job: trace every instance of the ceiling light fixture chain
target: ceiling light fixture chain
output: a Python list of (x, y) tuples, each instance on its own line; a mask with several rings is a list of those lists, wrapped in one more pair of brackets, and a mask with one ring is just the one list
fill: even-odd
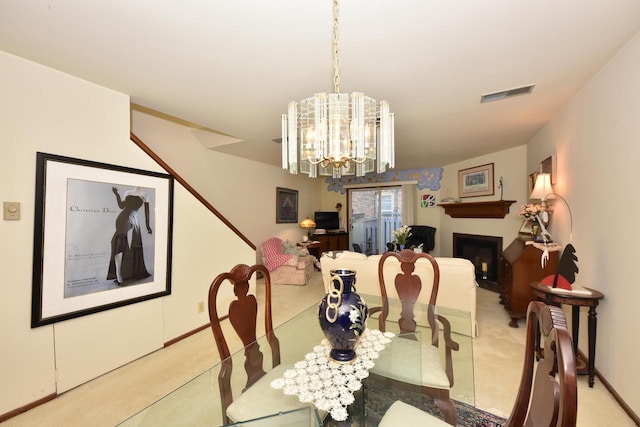
[(363, 176), (369, 172), (381, 173), (394, 166), (394, 115), (389, 110), (389, 104), (385, 101), (378, 102), (360, 92), (340, 93), (340, 74), (339, 42), (340, 34), (338, 0), (333, 0), (333, 41), (334, 93), (316, 93), (311, 97), (298, 102), (294, 101), (289, 102), (287, 114), (282, 114), (282, 167), (292, 174), (302, 172), (314, 178), (319, 174), (332, 176), (337, 179), (343, 175)]
[(340, 35), (338, 14), (339, 16), (339, 9), (338, 0), (334, 0), (333, 13), (333, 21), (334, 25), (333, 30), (334, 31), (333, 38), (333, 48), (334, 70), (334, 93), (340, 93), (339, 86), (340, 86), (339, 65), (340, 67), (339, 48), (339, 39)]

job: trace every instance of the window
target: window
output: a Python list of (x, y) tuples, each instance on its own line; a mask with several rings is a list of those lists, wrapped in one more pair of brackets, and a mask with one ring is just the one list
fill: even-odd
[(350, 235), (351, 244), (355, 243), (361, 247), (366, 255), (383, 253), (387, 249), (386, 244), (393, 240), (392, 232), (402, 224), (402, 187), (379, 187), (375, 188), (349, 189)]
[(381, 212), (384, 213), (392, 213), (395, 211), (394, 198), (394, 193), (384, 192), (381, 195)]

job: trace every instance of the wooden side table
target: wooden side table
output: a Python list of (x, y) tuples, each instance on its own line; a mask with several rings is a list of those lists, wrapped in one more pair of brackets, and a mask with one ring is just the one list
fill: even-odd
[(306, 242), (298, 242), (297, 245), (298, 246), (302, 247), (308, 250), (310, 254), (315, 256), (318, 260), (320, 256), (320, 249), (321, 245), (319, 241), (308, 241)]
[[(604, 296), (601, 292), (588, 288), (584, 288), (591, 293), (587, 293), (552, 292), (549, 286), (544, 285), (539, 282), (533, 282), (530, 285), (532, 291), (539, 301), (545, 302), (546, 304), (559, 306), (566, 304), (572, 306), (572, 332), (574, 352), (576, 356), (576, 368), (578, 374), (589, 374), (588, 383), (591, 388), (594, 386), (595, 371), (596, 341), (597, 319), (596, 307)], [(588, 359), (587, 363), (578, 356), (578, 349), (580, 310), (582, 306), (589, 307), (588, 322)]]

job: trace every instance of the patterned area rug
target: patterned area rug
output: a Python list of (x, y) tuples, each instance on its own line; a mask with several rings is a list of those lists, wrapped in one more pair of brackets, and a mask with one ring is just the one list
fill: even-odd
[[(435, 405), (432, 399), (422, 394), (406, 390), (389, 389), (389, 387), (385, 387), (383, 381), (376, 380), (374, 376), (367, 378), (367, 425), (377, 425), (384, 414), (394, 401), (401, 400), (432, 414), (442, 418), (441, 414)], [(457, 427), (501, 427), (505, 425), (506, 420), (490, 413), (483, 411), (465, 403), (460, 402), (453, 400), (455, 406), (456, 406), (458, 418)]]

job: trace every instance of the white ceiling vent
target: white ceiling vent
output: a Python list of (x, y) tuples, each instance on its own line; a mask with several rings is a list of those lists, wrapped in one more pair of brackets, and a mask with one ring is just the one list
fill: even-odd
[(481, 103), (484, 103), (493, 101), (500, 100), (519, 95), (527, 94), (531, 93), (535, 85), (536, 84), (525, 86), (488, 94), (481, 96)]

